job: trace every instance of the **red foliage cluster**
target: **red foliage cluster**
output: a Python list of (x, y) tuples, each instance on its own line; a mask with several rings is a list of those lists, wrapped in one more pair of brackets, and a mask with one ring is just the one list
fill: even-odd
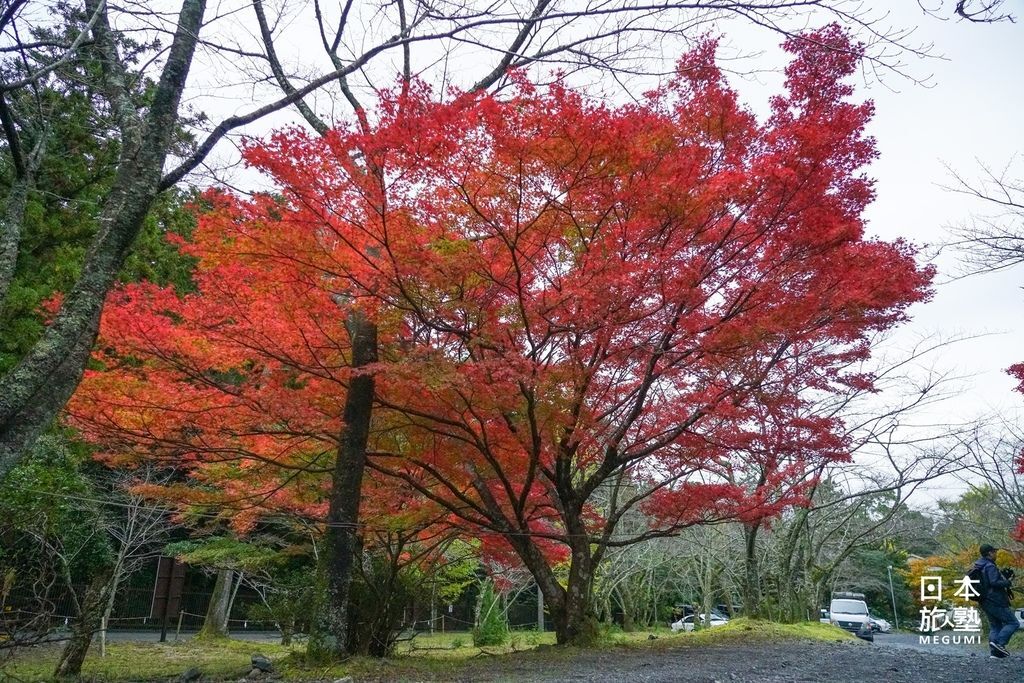
[[(357, 309), (379, 329), (381, 362), (361, 371), (375, 373), (378, 392), (370, 461), (384, 488), (401, 485), (408, 505), (430, 504), (464, 528), (506, 532), (507, 545), (523, 558), (598, 539), (627, 542), (711, 518), (766, 519), (803, 500), (813, 464), (846, 456), (837, 421), (803, 416), (802, 392), (827, 392), (843, 381), (870, 383), (870, 377), (843, 378), (841, 367), (868, 354), (867, 336), (904, 320), (907, 306), (926, 298), (932, 271), (916, 267), (911, 246), (867, 239), (861, 215), (874, 192), (861, 170), (876, 154), (864, 130), (873, 107), (847, 101), (858, 52), (837, 28), (786, 45), (795, 56), (769, 119), (762, 122), (740, 105), (715, 65), (713, 43), (682, 58), (678, 76), (640, 104), (609, 108), (559, 84), (540, 91), (520, 78), (511, 95), (462, 94), (440, 104), (422, 83), (385, 99), (373, 131), (339, 128), (322, 137), (291, 128), (246, 148), (245, 160), (275, 180), (277, 193), (246, 198), (214, 192), (186, 251), (198, 257), (197, 292), (181, 298), (151, 285), (129, 285), (113, 295), (103, 319), (100, 350), (70, 408), (76, 423), (106, 447), (109, 457), (170, 457), (215, 497), (259, 500), (260, 506), (320, 514), (324, 474), (332, 467), (349, 370), (345, 316)], [(649, 525), (623, 540), (614, 533), (624, 513), (643, 508)]]
[[(1008, 368), (1007, 372), (1019, 382), (1016, 388), (1018, 392), (1024, 393), (1024, 363), (1019, 363)], [(1020, 519), (1013, 535), (1019, 541), (1024, 542), (1024, 519)], [(1024, 473), (1024, 449), (1018, 457), (1017, 463), (1019, 472)]]

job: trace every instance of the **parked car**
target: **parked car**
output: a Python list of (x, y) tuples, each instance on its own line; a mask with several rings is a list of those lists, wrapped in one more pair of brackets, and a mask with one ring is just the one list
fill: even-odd
[(829, 624), (831, 623), (831, 616), (829, 610), (821, 607), (820, 612), (819, 622)]
[[(704, 614), (698, 615), (689, 615), (671, 624), (671, 628), (674, 632), (683, 631), (693, 631), (695, 627), (694, 620), (698, 619), (703, 627), (708, 624)], [(710, 627), (723, 626), (729, 622), (728, 618), (718, 614), (712, 613), (710, 616)]]
[(871, 626), (873, 631), (883, 633), (890, 633), (892, 629), (892, 625), (886, 620), (882, 618), (871, 616), (873, 617), (869, 617)]
[(1018, 608), (1014, 612), (1020, 626), (1024, 629), (1024, 608)]

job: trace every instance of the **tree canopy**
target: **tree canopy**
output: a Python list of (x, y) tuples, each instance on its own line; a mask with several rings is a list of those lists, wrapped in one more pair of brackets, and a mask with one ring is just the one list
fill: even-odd
[[(108, 301), (97, 359), (105, 368), (88, 372), (71, 408), (76, 420), (93, 438), (137, 446), (146, 456), (172, 457), (198, 480), (282, 506), (317, 508), (316, 487), (296, 496), (296, 481), (334, 466), (344, 394), (353, 378), (372, 373), (377, 384), (368, 466), (448, 513), (448, 523), (492, 535), (514, 551), (539, 582), (566, 641), (581, 631), (589, 592), (595, 566), (607, 548), (670, 533), (699, 521), (775, 514), (728, 476), (758, 438), (780, 446), (762, 493), (786, 480), (787, 460), (844, 457), (835, 423), (800, 418), (800, 389), (820, 391), (865, 377), (844, 377), (844, 362), (869, 354), (868, 335), (904, 320), (906, 307), (927, 297), (931, 270), (916, 266), (910, 245), (866, 239), (860, 214), (873, 195), (862, 169), (876, 154), (864, 131), (872, 106), (848, 101), (859, 51), (836, 26), (792, 42), (785, 92), (773, 98), (770, 118), (762, 123), (742, 107), (714, 63), (715, 43), (707, 42), (680, 60), (677, 77), (637, 105), (609, 108), (558, 84), (539, 89), (520, 77), (512, 95), (456, 94), (439, 104), (426, 85), (413, 82), (384, 98), (376, 125), (337, 128), (317, 137), (293, 128), (246, 147), (246, 161), (275, 179), (277, 192), (249, 198), (214, 192), (185, 251), (198, 259), (195, 293), (184, 295), (146, 283), (119, 288)], [(345, 327), (353, 312), (374, 322), (379, 360), (353, 370)], [(627, 537), (616, 534), (617, 520), (637, 507), (656, 513), (654, 526)], [(568, 591), (551, 573), (551, 553), (571, 559)], [(771, 412), (772, 433), (751, 432)], [(596, 490), (612, 489), (603, 506), (593, 504)]]

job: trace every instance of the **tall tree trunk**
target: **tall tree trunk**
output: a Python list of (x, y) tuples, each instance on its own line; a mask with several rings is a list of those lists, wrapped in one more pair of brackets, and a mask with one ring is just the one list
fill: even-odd
[(700, 615), (694, 616), (694, 625), (699, 628), (710, 627), (711, 615), (711, 611), (714, 603), (715, 571), (716, 567), (709, 557), (701, 582), (702, 594)]
[(802, 547), (804, 539), (808, 533), (807, 526), (809, 512), (807, 508), (799, 508), (786, 534), (779, 555), (779, 567), (776, 577), (776, 591), (782, 619), (786, 621), (798, 621), (799, 605), (804, 600), (800, 597), (804, 592), (801, 587), (806, 580), (804, 568)]
[(29, 178), (18, 178), (13, 183), (8, 194), (6, 207), (0, 223), (0, 302), (3, 302), (14, 276), (19, 250), (22, 226), (31, 182)]
[(538, 585), (537, 590), (537, 601), (536, 605), (537, 621), (537, 628), (538, 632), (545, 632), (545, 618), (544, 614), (545, 610), (543, 593)]
[(508, 540), (533, 576), (542, 596), (541, 600), (548, 613), (548, 623), (555, 629), (556, 641), (560, 644), (568, 642), (567, 637), (572, 630), (579, 630), (578, 626), (570, 630), (566, 612), (568, 590), (561, 583), (552, 570), (543, 553), (528, 535), (510, 535)]
[(743, 604), (744, 614), (750, 617), (761, 616), (761, 587), (760, 570), (757, 552), (757, 538), (761, 523), (744, 524), (743, 530), (745, 543), (743, 595)]
[(230, 618), (237, 595), (244, 581), (244, 572), (238, 570), (232, 589), (226, 612), (229, 619)]
[(100, 622), (113, 585), (109, 569), (94, 578), (87, 589), (82, 601), (77, 619), (73, 622), (71, 637), (61, 654), (54, 675), (57, 678), (78, 677), (92, 641), (93, 635), (100, 629)]
[(7, 139), (7, 145), (15, 176), (7, 196), (7, 202), (0, 220), (0, 304), (4, 301), (15, 275), (29, 192), (35, 187), (36, 175), (42, 162), (48, 132), (44, 130), (36, 130), (37, 139), (32, 150), (26, 155), (23, 151), (21, 138), (15, 118), (7, 103), (6, 94), (0, 94), (0, 124)]
[(359, 527), (359, 509), (374, 395), (374, 379), (372, 373), (361, 370), (377, 361), (377, 328), (362, 313), (355, 311), (349, 317), (346, 324), (352, 347), (352, 375), (345, 401), (342, 433), (333, 475), (328, 514), (328, 526), (324, 544), (323, 569), (326, 586), (326, 600), (319, 611), (306, 653), (317, 660), (332, 660), (347, 655), (349, 648), (349, 600), (354, 564), (360, 560), (362, 552), (362, 539)]
[(202, 638), (227, 638), (229, 634), (228, 622), (234, 579), (234, 571), (229, 569), (219, 569), (203, 625), (197, 637)]
[(623, 619), (622, 628), (624, 632), (631, 632), (635, 631), (635, 620), (634, 615), (635, 607), (630, 590), (626, 584), (628, 582), (622, 581), (615, 589), (619, 598), (619, 602), (623, 612)]
[(116, 596), (116, 592), (124, 572), (124, 566), (126, 550), (126, 545), (122, 544), (118, 552), (118, 555), (112, 570), (109, 589), (101, 618), (101, 657), (106, 655), (106, 646), (107, 628), (113, 609)]
[[(549, 608), (555, 625), (556, 642), (561, 645), (589, 646), (595, 642), (598, 636), (597, 619), (593, 609), (592, 600), (594, 573), (589, 545), (584, 541), (573, 544), (568, 580), (563, 599), (559, 604), (553, 605)], [(584, 538), (574, 534), (573, 538)]]
[[(102, 56), (107, 98), (122, 130), (122, 152), (115, 178), (99, 215), (97, 234), (91, 245), (78, 280), (68, 293), (58, 314), (41, 338), (13, 369), (0, 378), (0, 478), (16, 465), (26, 450), (58, 414), (80, 381), (98, 326), (105, 299), (159, 189), (162, 171), (176, 126), (178, 108), (196, 46), (206, 5), (206, 0), (183, 0), (176, 32), (146, 117), (140, 116), (128, 94), (124, 65), (118, 55), (104, 9), (94, 29), (94, 47)], [(97, 0), (87, 0), (89, 12), (102, 10)]]

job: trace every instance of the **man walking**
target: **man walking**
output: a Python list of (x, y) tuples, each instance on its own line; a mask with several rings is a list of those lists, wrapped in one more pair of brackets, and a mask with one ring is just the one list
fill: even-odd
[(1006, 647), (1010, 639), (1019, 626), (1017, 620), (1010, 607), (1010, 599), (1012, 592), (1012, 579), (1014, 575), (1012, 569), (999, 570), (995, 563), (997, 548), (987, 544), (983, 544), (979, 547), (980, 557), (975, 563), (974, 567), (980, 570), (981, 580), (980, 590), (981, 596), (980, 604), (990, 624), (990, 653), (992, 657), (1000, 658), (1010, 656)]

